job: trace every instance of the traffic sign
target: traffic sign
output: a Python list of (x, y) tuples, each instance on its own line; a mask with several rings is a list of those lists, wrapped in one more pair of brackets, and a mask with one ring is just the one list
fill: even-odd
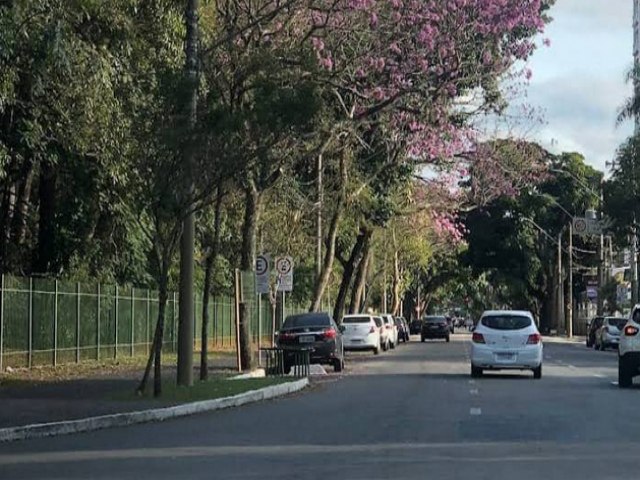
[(269, 273), (270, 259), (268, 254), (261, 254), (256, 257), (255, 271), (256, 285), (256, 293), (264, 294), (269, 292)]
[(293, 258), (289, 256), (276, 257), (275, 266), (276, 272), (280, 281), (278, 285), (278, 291), (293, 291)]
[(574, 217), (573, 220), (573, 230), (574, 234), (583, 236), (588, 234), (588, 223), (586, 218), (582, 217)]

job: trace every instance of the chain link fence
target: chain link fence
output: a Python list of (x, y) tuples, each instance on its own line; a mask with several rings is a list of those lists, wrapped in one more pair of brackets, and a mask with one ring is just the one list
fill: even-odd
[[(0, 372), (9, 367), (28, 367), (74, 363), (90, 360), (96, 361), (146, 355), (150, 350), (158, 312), (158, 291), (127, 286), (84, 283), (2, 275), (0, 286)], [(243, 301), (249, 309), (250, 329), (256, 349), (271, 344), (274, 326), (279, 329), (281, 319), (290, 314), (306, 311), (305, 305), (272, 305), (268, 295), (255, 295), (254, 275), (250, 272), (240, 272), (241, 295), (209, 297), (209, 323), (207, 332), (210, 351), (236, 351), (236, 319), (237, 301)], [(178, 293), (170, 292), (166, 311), (163, 349), (167, 352), (177, 352), (178, 312)], [(200, 292), (194, 300), (195, 311), (194, 350), (199, 351), (201, 334), (203, 298)]]

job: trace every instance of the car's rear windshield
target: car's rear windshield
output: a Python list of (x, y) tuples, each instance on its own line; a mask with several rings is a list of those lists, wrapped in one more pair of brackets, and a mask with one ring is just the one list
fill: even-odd
[(443, 316), (429, 316), (431, 317), (426, 317), (424, 321), (430, 323), (435, 323), (446, 322), (446, 318)]
[(379, 317), (374, 317), (374, 320), (377, 326), (380, 327), (383, 325), (383, 322), (381, 318)]
[(353, 317), (344, 317), (343, 319), (343, 323), (356, 323), (363, 324), (370, 323), (371, 319), (371, 317), (365, 316), (357, 316)]
[(330, 326), (331, 320), (328, 315), (314, 314), (304, 314), (302, 315), (295, 315), (287, 317), (283, 325), (283, 328), (309, 327), (310, 326)]
[(610, 318), (608, 319), (609, 325), (611, 325), (617, 327), (618, 329), (622, 329), (626, 324), (627, 323), (627, 319), (623, 318)]
[(499, 330), (519, 330), (531, 326), (532, 321), (529, 317), (522, 315), (491, 315), (482, 317), (481, 324), (489, 328)]

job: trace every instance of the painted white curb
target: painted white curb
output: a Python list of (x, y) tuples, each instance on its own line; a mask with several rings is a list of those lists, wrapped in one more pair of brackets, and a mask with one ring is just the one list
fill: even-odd
[(304, 389), (309, 383), (308, 377), (299, 380), (250, 391), (230, 397), (195, 402), (169, 407), (100, 416), (70, 421), (47, 423), (5, 428), (0, 429), (0, 443), (19, 440), (85, 432), (120, 426), (159, 421), (232, 407), (236, 407), (293, 393)]

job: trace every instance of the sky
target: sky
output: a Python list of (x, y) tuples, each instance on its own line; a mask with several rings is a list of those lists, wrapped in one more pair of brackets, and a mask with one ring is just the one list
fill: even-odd
[(633, 36), (633, 0), (557, 0), (550, 13), (554, 20), (546, 27), (544, 38), (550, 38), (550, 47), (539, 47), (528, 64), (533, 74), (528, 89), (526, 103), (541, 110), (543, 121), (529, 136), (552, 152), (575, 151), (583, 154), (588, 164), (606, 172), (606, 162), (614, 158), (617, 147), (632, 133), (633, 125), (630, 121), (616, 127), (617, 113), (624, 102), (631, 94), (631, 86), (626, 83), (625, 76), (632, 66)]

